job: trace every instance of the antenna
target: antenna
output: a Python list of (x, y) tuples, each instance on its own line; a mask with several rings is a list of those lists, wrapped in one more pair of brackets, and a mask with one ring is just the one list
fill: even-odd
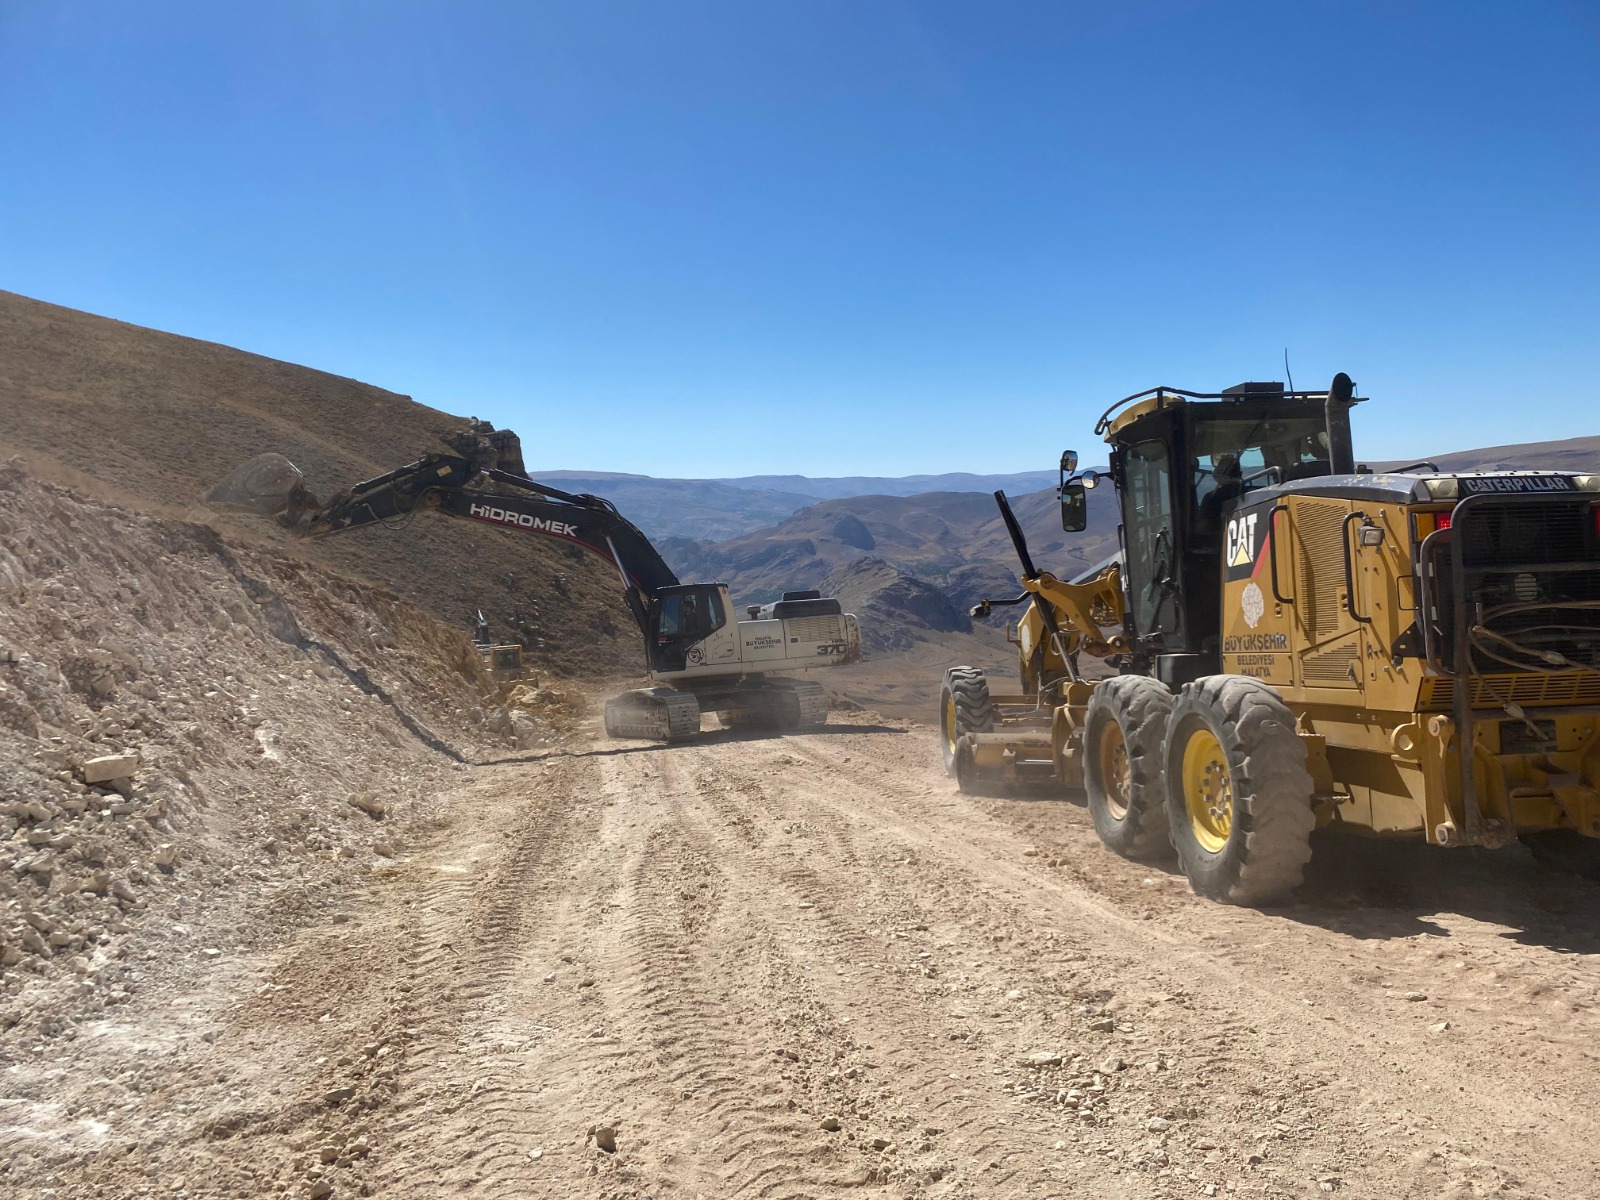
[(1284, 359), (1285, 373), (1287, 378), (1289, 390), (1292, 394), (1295, 390), (1289, 365), (1289, 355), (1286, 346), (1284, 352)]

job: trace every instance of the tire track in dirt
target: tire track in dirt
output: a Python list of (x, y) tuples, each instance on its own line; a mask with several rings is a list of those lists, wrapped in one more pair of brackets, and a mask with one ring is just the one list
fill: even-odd
[[(1396, 1167), (1417, 1196), (1437, 1194), (1439, 1163), (1454, 1161), (1468, 1177), (1462, 1185), (1516, 1189), (1524, 1179), (1597, 1179), (1591, 1163), (1572, 1153), (1569, 1124), (1575, 1110), (1572, 1103), (1527, 1095), (1525, 1080), (1495, 1078), (1506, 1064), (1491, 1056), (1487, 1076), (1478, 1077), (1479, 1101), (1463, 1105), (1459, 1058), (1439, 1053), (1419, 1037), (1419, 1025), (1369, 1003), (1336, 1014), (1299, 1011), (1322, 995), (1311, 978), (1298, 979), (1282, 970), (1296, 950), (1276, 944), (1285, 931), (1274, 915), (1204, 906), (1225, 925), (1242, 921), (1264, 926), (1246, 945), (1211, 947), (1185, 929), (1127, 917), (1099, 888), (1087, 894), (1018, 859), (1023, 846), (965, 803), (954, 809), (925, 802), (941, 790), (925, 781), (934, 773), (923, 767), (901, 778), (882, 760), (846, 778), (837, 772), (838, 749), (800, 738), (786, 751), (833, 772), (822, 800), (851, 812), (862, 806), (928, 818), (918, 823), (941, 848), (929, 854), (935, 861), (959, 861), (968, 847), (982, 852), (1015, 912), (1018, 900), (1033, 895), (1024, 908), (1076, 917), (1087, 931), (1118, 937), (1152, 979), (1192, 980), (1214, 1009), (1221, 998), (1227, 1010), (1248, 1015), (1269, 1055), (1282, 1058), (1282, 1046), (1297, 1056), (1333, 1065), (1332, 1077), (1363, 1106), (1364, 1121), (1350, 1131), (1356, 1141), (1338, 1153), (1343, 1162), (1398, 1157), (1401, 1146), (1408, 1160)], [(1323, 947), (1308, 945), (1301, 964), (1324, 962)], [(1328, 1128), (1336, 1128), (1344, 1101), (1324, 1114)], [(1115, 869), (1142, 874), (1140, 867), (1115, 860)], [(1513, 1140), (1498, 1107), (1519, 1131)], [(960, 828), (950, 828), (950, 813), (960, 815)], [(1323, 1070), (1306, 1081), (1315, 1088)]]
[(393, 1125), (394, 1160), (378, 1181), (385, 1194), (432, 1196), (441, 1182), (465, 1175), (462, 1181), (487, 1195), (525, 1194), (540, 1181), (524, 1148), (529, 1139), (522, 1100), (529, 1086), (516, 1054), (556, 1033), (549, 1024), (525, 1020), (517, 1010), (531, 973), (530, 940), (565, 899), (550, 889), (550, 880), (566, 877), (596, 835), (602, 814), (597, 804), (582, 804), (584, 766), (560, 763), (543, 783), (561, 798), (496, 784), (489, 822), (471, 833), (486, 840), (466, 849), (469, 868), (454, 861), (432, 861), (424, 867), (439, 873), (409, 904), (401, 936), (408, 946), (403, 967), (409, 986), (401, 1005), (401, 1016), (412, 1033), (398, 1084), (401, 1119)]
[[(1040, 969), (1048, 970), (1047, 961), (1029, 943), (1038, 943), (1040, 917), (1070, 917), (1052, 897), (1026, 897), (1027, 873), (1005, 861), (1021, 849), (1013, 845), (1005, 848), (1008, 853), (978, 859), (990, 880), (971, 875), (972, 855), (961, 848), (930, 846), (921, 830), (894, 829), (914, 847), (921, 847), (919, 873), (951, 876), (941, 890), (949, 908), (963, 915), (966, 927), (1008, 930), (1016, 936), (996, 935), (996, 945), (983, 948), (988, 974), (1000, 982), (988, 984), (991, 989), (1034, 993), (1039, 1000), (1064, 1005), (1112, 992), (1100, 987), (1064, 991), (1041, 986)], [(1089, 958), (1089, 970), (1080, 973), (1125, 990), (1130, 977), (1152, 986), (1161, 981), (1162, 967), (1138, 957), (1112, 951), (1092, 938), (1073, 946), (1068, 939), (1062, 958)], [(853, 779), (830, 778), (812, 799), (837, 808), (842, 814), (883, 809), (887, 796)], [(1168, 1027), (1161, 1038), (1176, 1052), (1197, 1044), (1197, 1038), (1209, 1031), (1203, 1027), (1183, 1033)], [(1288, 1093), (1307, 1091), (1291, 1070), (1277, 1085)], [(795, 748), (806, 759), (826, 766), (815, 746)], [(1335, 1127), (1335, 1115), (1325, 1110), (1309, 1115), (1318, 1123)], [(1112, 1043), (1094, 1044), (1094, 1057), (1115, 1047)], [(1347, 1160), (1352, 1148), (1341, 1145), (1332, 1156)], [(1059, 941), (1065, 937), (1061, 930), (1046, 931), (1046, 939)], [(1183, 1025), (1168, 1013), (1164, 1026)], [(1236, 1019), (1249, 1008), (1229, 1010)], [(1178, 990), (1170, 976), (1164, 982), (1169, 989)], [(1322, 1170), (1318, 1163), (1306, 1163), (1308, 1170)], [(968, 859), (968, 869), (958, 865)], [(1191, 1055), (1177, 1053), (1178, 1060)]]
[(797, 1117), (760, 1015), (760, 997), (774, 1004), (784, 999), (772, 982), (782, 971), (774, 945), (760, 934), (759, 917), (726, 862), (727, 843), (748, 844), (750, 829), (735, 821), (731, 832), (714, 830), (693, 811), (706, 799), (694, 772), (675, 755), (661, 761), (659, 776), (644, 780), (629, 771), (633, 760), (606, 760), (612, 791), (658, 793), (662, 814), (633, 873), (632, 890), (640, 918), (630, 937), (631, 978), (618, 981), (642, 1054), (629, 1092), (655, 1095), (670, 1112), (675, 1133), (650, 1161), (625, 1172), (642, 1183), (670, 1184), (710, 1196), (816, 1196), (850, 1182), (828, 1152), (826, 1136)]
[[(900, 895), (884, 890), (873, 864), (848, 864), (846, 883), (806, 864), (777, 862), (762, 852), (780, 839), (760, 835), (764, 826), (781, 829), (800, 807), (789, 790), (775, 801), (758, 780), (714, 751), (695, 765), (695, 783), (714, 814), (708, 825), (735, 888), (745, 888), (752, 922), (772, 944), (790, 948), (783, 960), (791, 993), (804, 993), (857, 1048), (843, 1070), (829, 1073), (834, 1086), (830, 1099), (870, 1149), (874, 1136), (893, 1141), (892, 1154), (869, 1154), (869, 1176), (882, 1181), (957, 1186), (964, 1177), (989, 1189), (1027, 1189), (1049, 1181), (1037, 1167), (1040, 1139), (1060, 1136), (1053, 1122), (1018, 1131), (1009, 1124), (1028, 1113), (986, 1085), (989, 1073), (975, 1071), (969, 1041), (952, 1050), (952, 1019), (935, 1011), (941, 1000), (908, 981), (925, 979), (927, 971), (908, 950), (904, 962), (886, 961), (884, 934), (856, 914), (894, 912), (909, 925), (918, 920)], [(821, 946), (824, 971), (796, 971), (799, 948)], [(853, 840), (846, 823), (827, 818), (825, 837), (836, 844)]]

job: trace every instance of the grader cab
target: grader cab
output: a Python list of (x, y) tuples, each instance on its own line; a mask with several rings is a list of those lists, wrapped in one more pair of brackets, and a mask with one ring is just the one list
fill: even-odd
[[(1542, 860), (1600, 875), (1600, 475), (1539, 472), (1442, 473), (1426, 462), (1387, 474), (1355, 469), (1349, 432), (1354, 385), (1341, 373), (1327, 392), (1292, 392), (1277, 384), (1247, 384), (1212, 395), (1162, 387), (1123, 399), (1100, 418), (1119, 508), (1120, 556), (1065, 582), (1036, 568), (1002, 494), (996, 494), (1023, 563), (1021, 596), (977, 605), (976, 617), (1004, 604), (1027, 604), (1018, 629), (1022, 686), (1014, 695), (993, 695), (982, 672), (957, 667), (945, 675), (941, 723), (947, 766), (966, 790), (1044, 780), (1084, 790), (1097, 833), (1109, 848), (1134, 859), (1175, 853), (1196, 892), (1236, 904), (1279, 901), (1300, 882), (1315, 827), (1423, 838), (1436, 845), (1500, 847), (1522, 838)], [(1083, 530), (1086, 493), (1104, 480), (1067, 454), (1061, 463), (1063, 527)], [(1084, 672), (1082, 658), (1100, 659), (1113, 674)]]

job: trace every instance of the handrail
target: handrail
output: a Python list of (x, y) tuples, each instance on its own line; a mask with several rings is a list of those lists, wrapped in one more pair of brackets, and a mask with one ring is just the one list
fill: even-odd
[(1448, 527), (1435, 530), (1426, 536), (1417, 549), (1418, 611), (1423, 634), (1424, 658), (1429, 668), (1442, 675), (1454, 675), (1454, 671), (1445, 668), (1438, 643), (1439, 629), (1435, 621), (1437, 558), (1442, 546), (1453, 544), (1453, 528)]
[(1286, 513), (1290, 511), (1288, 505), (1278, 502), (1268, 513), (1268, 546), (1270, 581), (1272, 591), (1275, 601), (1280, 604), (1293, 605), (1293, 599), (1282, 595), (1280, 590), (1277, 560), (1276, 516), (1280, 511)]
[(1197, 400), (1216, 400), (1245, 401), (1269, 398), (1275, 401), (1288, 399), (1327, 400), (1331, 394), (1327, 391), (1284, 391), (1245, 393), (1204, 393), (1165, 386), (1160, 386), (1140, 391), (1115, 402), (1098, 419), (1094, 429), (1096, 435), (1103, 435), (1109, 426), (1112, 414), (1126, 405), (1147, 398), (1171, 396)]
[(1364, 616), (1356, 611), (1356, 599), (1354, 565), (1354, 557), (1350, 551), (1349, 528), (1353, 521), (1365, 521), (1368, 515), (1358, 510), (1346, 515), (1342, 525), (1342, 540), (1344, 555), (1344, 570), (1346, 586), (1345, 608), (1350, 617), (1360, 623), (1373, 624), (1371, 616)]

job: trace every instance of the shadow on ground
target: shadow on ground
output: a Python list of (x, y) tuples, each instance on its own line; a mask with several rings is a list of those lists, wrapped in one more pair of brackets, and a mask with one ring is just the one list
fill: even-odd
[(1474, 848), (1443, 849), (1415, 841), (1385, 841), (1324, 832), (1313, 838), (1313, 854), (1296, 904), (1281, 911), (1288, 918), (1361, 938), (1389, 938), (1449, 934), (1433, 917), (1450, 912), (1504, 928), (1507, 940), (1573, 954), (1600, 953), (1600, 929), (1592, 919), (1600, 900), (1600, 885), (1541, 866), (1523, 846), (1515, 845), (1494, 851)]
[[(1475, 848), (1445, 849), (1410, 840), (1383, 840), (1326, 830), (1313, 836), (1311, 861), (1293, 904), (1264, 910), (1282, 918), (1325, 928), (1360, 940), (1450, 935), (1438, 916), (1450, 913), (1503, 928), (1507, 940), (1573, 954), (1600, 953), (1600, 923), (1592, 918), (1600, 908), (1600, 885), (1541, 864), (1519, 843), (1494, 851)], [(1013, 785), (994, 789), (993, 796), (1016, 805), (1019, 815), (1045, 805), (1061, 805), (1070, 812), (1071, 828), (1090, 836), (1082, 791)], [(1175, 859), (1139, 864), (1144, 871), (1182, 877)]]
[(714, 729), (677, 743), (641, 741), (627, 741), (612, 745), (582, 749), (556, 749), (475, 761), (473, 766), (490, 766), (538, 762), (559, 758), (593, 758), (677, 750), (687, 746), (728, 744), (750, 741), (764, 741), (783, 737), (806, 736), (826, 737), (833, 735), (877, 733), (882, 734), (904, 735), (908, 730), (898, 727), (876, 724), (847, 724), (831, 723), (822, 728), (806, 731), (744, 730)]

